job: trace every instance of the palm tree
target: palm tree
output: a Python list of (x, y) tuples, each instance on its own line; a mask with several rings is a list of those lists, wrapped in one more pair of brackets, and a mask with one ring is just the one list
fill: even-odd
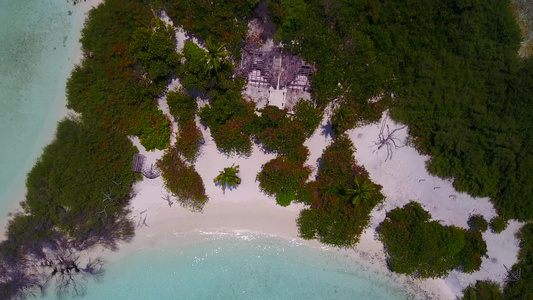
[(356, 205), (368, 198), (376, 189), (375, 185), (369, 180), (365, 178), (361, 183), (356, 177), (354, 180), (356, 188), (354, 189), (347, 188), (345, 191), (346, 195), (349, 195), (353, 205)]
[(206, 66), (205, 71), (207, 73), (214, 71), (216, 74), (221, 66), (229, 61), (229, 56), (230, 52), (224, 49), (225, 44), (219, 43), (213, 43), (211, 39), (212, 38), (208, 38), (205, 44), (207, 51), (201, 61), (205, 61)]
[(231, 167), (224, 168), (224, 170), (219, 172), (219, 175), (214, 179), (214, 183), (216, 184), (220, 184), (223, 190), (223, 193), (225, 193), (226, 186), (229, 186), (230, 188), (235, 187), (239, 184), (241, 183), (241, 179), (239, 178), (237, 174), (239, 171), (239, 165), (235, 166), (234, 167), (234, 163)]
[(343, 105), (335, 111), (333, 116), (332, 119), (332, 125), (335, 132), (337, 134), (343, 133), (349, 126), (350, 120), (352, 117), (352, 112), (347, 106)]

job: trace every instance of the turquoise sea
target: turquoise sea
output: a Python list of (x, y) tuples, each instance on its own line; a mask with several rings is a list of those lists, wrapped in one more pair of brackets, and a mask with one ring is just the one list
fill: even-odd
[(81, 6), (74, 6), (65, 0), (0, 0), (0, 225), (4, 225), (7, 215), (23, 197), (23, 189), (26, 175), (42, 152), (42, 148), (52, 140), (57, 121), (64, 115), (65, 100), (64, 93), (66, 79), (70, 71), (69, 67), (74, 56), (82, 25)]
[[(101, 299), (336, 299), (387, 300), (419, 298), (405, 291), (405, 287), (382, 274), (375, 273), (352, 259), (341, 255), (335, 250), (326, 251), (295, 243), (284, 239), (262, 236), (244, 238), (235, 236), (215, 237), (211, 236), (203, 240), (186, 246), (141, 250), (108, 265), (105, 275), (100, 282), (87, 281), (87, 294), (82, 299), (92, 300)], [(48, 299), (54, 299), (53, 291), (49, 291)]]

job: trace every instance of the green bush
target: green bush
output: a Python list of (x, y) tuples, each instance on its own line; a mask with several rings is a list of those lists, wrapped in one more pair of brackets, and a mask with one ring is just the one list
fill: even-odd
[(170, 138), (170, 122), (166, 116), (158, 109), (155, 109), (150, 112), (143, 114), (138, 122), (138, 128), (135, 133), (139, 136), (141, 144), (149, 151), (156, 149), (162, 150), (165, 149), (169, 146)]
[[(28, 217), (14, 219), (13, 227), (8, 228), (8, 236), (13, 235), (13, 238), (20, 240), (20, 235), (15, 232), (15, 224), (25, 219), (30, 223), (38, 222), (30, 228), (34, 228), (34, 235), (53, 237), (56, 230), (82, 243), (96, 243), (98, 239), (113, 235), (114, 229), (118, 236), (125, 238), (133, 234), (133, 228), (128, 220), (122, 228), (119, 221), (127, 212), (127, 207), (132, 185), (140, 177), (131, 171), (131, 160), (136, 150), (125, 135), (114, 132), (105, 132), (94, 124), (81, 123), (66, 119), (58, 124), (55, 140), (46, 147), (43, 154), (28, 175), (26, 183), (27, 190), (25, 202), (20, 203)], [(102, 210), (105, 210), (109, 223), (104, 221)]]
[(496, 233), (500, 233), (506, 229), (508, 225), (508, 221), (502, 217), (501, 216), (497, 216), (493, 218), (492, 218), (490, 222), (490, 225), (492, 232)]
[(162, 170), (162, 175), (166, 187), (176, 196), (179, 203), (190, 210), (196, 212), (201, 212), (204, 206), (208, 202), (208, 197), (205, 193), (205, 189), (203, 181), (201, 177), (196, 171), (193, 165), (188, 164), (181, 158), (178, 149), (174, 146), (172, 146), (166, 150), (162, 159), (157, 162), (157, 167)]
[(301, 163), (281, 157), (277, 157), (263, 165), (261, 172), (258, 173), (256, 178), (262, 191), (269, 195), (276, 196), (277, 203), (282, 206), (287, 206), (294, 200), (298, 199), (300, 192), (304, 186), (311, 172), (310, 166), (305, 166)]
[(166, 24), (160, 19), (155, 18), (151, 20), (150, 28), (140, 27), (133, 32), (132, 40), (128, 47), (129, 52), (136, 66), (139, 67), (148, 78), (153, 81), (163, 81), (165, 86), (167, 77), (176, 71), (181, 59), (180, 55), (176, 51), (174, 39), (175, 33), (174, 28)]
[(228, 0), (220, 0), (215, 2), (207, 0), (189, 0), (173, 1), (165, 0), (168, 13), (176, 25), (180, 25), (187, 31), (204, 40), (211, 38), (216, 42), (222, 42), (228, 45), (230, 50), (237, 58), (241, 48), (246, 36), (248, 29), (247, 23), (252, 14), (252, 10), (259, 1), (255, 0), (236, 1)]
[(227, 122), (216, 130), (212, 131), (212, 136), (217, 146), (217, 149), (223, 153), (229, 156), (234, 154), (248, 156), (252, 153), (252, 142), (249, 135), (244, 132), (245, 120), (241, 118), (238, 118)]
[(296, 104), (294, 114), (295, 112), (294, 119), (303, 129), (308, 136), (312, 135), (319, 125), (322, 120), (323, 112), (316, 108), (312, 102), (304, 99), (300, 99)]
[(186, 122), (190, 120), (194, 120), (195, 115), (198, 109), (196, 100), (192, 97), (186, 94), (184, 90), (180, 88), (176, 91), (172, 91), (168, 92), (166, 97), (169, 108), (171, 115), (175, 117), (179, 122)]
[(197, 127), (195, 122), (191, 120), (179, 126), (179, 130), (177, 135), (176, 146), (178, 152), (187, 160), (191, 162), (197, 158), (201, 145), (203, 141), (203, 137), (202, 133), (198, 127)]
[(465, 289), (463, 291), (463, 295), (462, 300), (500, 300), (504, 299), (503, 294), (500, 287), (498, 283), (493, 282), (489, 281), (481, 281), (477, 280), (474, 286), (470, 285)]
[(476, 230), (481, 232), (485, 232), (488, 228), (488, 223), (483, 216), (479, 214), (475, 214), (470, 217), (468, 223), (471, 228), (471, 229)]
[(233, 90), (229, 90), (222, 93), (216, 93), (210, 104), (203, 107), (200, 111), (199, 115), (203, 124), (209, 125), (214, 140), (219, 150), (227, 155), (239, 154), (247, 156), (251, 154), (252, 144), (247, 127), (254, 115), (254, 107), (253, 103), (247, 103), (242, 97), (239, 92)]
[(281, 110), (275, 106), (268, 106), (260, 111), (261, 116), (254, 119), (252, 126), (254, 135), (263, 145), (263, 149), (267, 152), (273, 152), (293, 160), (303, 162), (307, 159), (308, 151), (303, 145), (306, 139), (306, 135), (304, 127), (298, 122), (289, 118), (286, 110)]
[(482, 257), (486, 256), (487, 251), (486, 244), (483, 240), (479, 231), (469, 231), (453, 226), (443, 226), (436, 221), (430, 221), (431, 215), (423, 209), (418, 202), (410, 202), (402, 208), (397, 208), (387, 213), (386, 219), (381, 223), (379, 233), (380, 239), (384, 242), (389, 258), (389, 265), (394, 272), (410, 275), (414, 274), (422, 278), (431, 278), (447, 276), (450, 271), (460, 267), (464, 273), (472, 273), (480, 268)]

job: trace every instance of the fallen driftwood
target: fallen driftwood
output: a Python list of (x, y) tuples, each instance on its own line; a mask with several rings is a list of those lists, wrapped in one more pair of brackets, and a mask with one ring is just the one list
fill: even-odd
[[(403, 143), (394, 135), (399, 131), (407, 126), (404, 126), (397, 128), (391, 131), (387, 122), (388, 117), (385, 116), (381, 124), (381, 128), (378, 137), (378, 141), (374, 142), (375, 146), (378, 146), (377, 151), (381, 149), (382, 147), (386, 147), (387, 151), (387, 156), (385, 161), (392, 159), (393, 154), (393, 150), (406, 146), (401, 144)], [(385, 128), (387, 129), (386, 134), (385, 133)]]

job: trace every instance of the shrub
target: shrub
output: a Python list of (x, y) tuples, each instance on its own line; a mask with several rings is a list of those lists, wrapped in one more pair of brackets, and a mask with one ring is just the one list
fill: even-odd
[(268, 106), (261, 110), (261, 117), (254, 119), (253, 130), (256, 137), (263, 145), (263, 149), (267, 152), (273, 152), (297, 161), (305, 162), (308, 155), (308, 150), (303, 145), (306, 139), (305, 131), (301, 124), (289, 118), (286, 110), (281, 110), (274, 106)]
[(166, 116), (158, 109), (154, 109), (149, 112), (143, 114), (137, 124), (138, 126), (136, 131), (136, 135), (138, 135), (141, 143), (148, 151), (156, 149), (163, 150), (169, 146), (170, 138), (170, 122)]
[(278, 204), (282, 206), (287, 206), (294, 200), (298, 199), (301, 192), (311, 172), (310, 167), (306, 166), (301, 163), (281, 157), (277, 157), (263, 165), (261, 172), (258, 173), (256, 178), (262, 191), (269, 195), (275, 196)]
[(252, 147), (252, 143), (249, 135), (244, 132), (244, 128), (245, 122), (241, 117), (237, 119), (231, 120), (217, 129), (212, 129), (212, 136), (217, 146), (217, 149), (223, 153), (229, 156), (235, 154), (247, 156), (251, 155)]
[(502, 217), (501, 216), (497, 216), (493, 218), (492, 218), (490, 222), (490, 225), (492, 232), (496, 233), (500, 233), (507, 228), (508, 224), (508, 221)]
[(162, 174), (166, 187), (176, 196), (179, 204), (195, 212), (201, 212), (208, 199), (202, 178), (195, 170), (194, 165), (190, 165), (180, 158), (178, 149), (173, 146), (166, 150), (162, 159), (157, 162), (157, 167), (162, 170)]
[(294, 119), (303, 128), (305, 132), (308, 136), (312, 135), (319, 125), (322, 120), (323, 112), (316, 108), (312, 102), (304, 99), (300, 99), (296, 104), (295, 108), (295, 112)]
[(479, 214), (476, 214), (471, 216), (468, 222), (471, 229), (476, 230), (481, 232), (485, 232), (488, 228), (488, 223), (483, 216)]
[(188, 161), (194, 161), (196, 158), (200, 149), (200, 145), (202, 144), (203, 140), (203, 136), (200, 130), (196, 125), (195, 120), (191, 120), (180, 125), (177, 137), (176, 144), (177, 151)]
[(477, 280), (474, 286), (471, 285), (463, 290), (463, 295), (462, 300), (503, 300), (503, 294), (500, 287), (497, 283), (489, 281), (481, 281)]
[(185, 122), (193, 120), (198, 108), (196, 100), (192, 97), (186, 94), (184, 90), (180, 88), (176, 91), (171, 91), (167, 93), (167, 103), (169, 106), (170, 113), (180, 122)]
[(446, 276), (452, 270), (461, 267), (463, 272), (470, 273), (480, 269), (482, 257), (487, 254), (486, 244), (483, 240), (479, 231), (469, 231), (453, 226), (443, 226), (436, 221), (430, 221), (431, 215), (423, 209), (419, 203), (411, 202), (401, 208), (397, 208), (387, 213), (387, 217), (381, 224), (379, 232), (380, 239), (385, 243), (389, 258), (389, 265), (394, 272), (410, 275), (415, 274), (421, 278), (438, 277)]
[(531, 283), (533, 279), (533, 223), (528, 223), (523, 226), (517, 234), (516, 237), (520, 239), (520, 250), (518, 254), (518, 262), (512, 266), (511, 271), (512, 273), (520, 272), (520, 280), (509, 281), (504, 288), (504, 294), (506, 299), (533, 299), (533, 286)]
[(173, 27), (165, 24), (161, 19), (153, 18), (149, 28), (140, 27), (133, 32), (132, 40), (128, 47), (129, 53), (133, 59), (135, 65), (139, 67), (147, 77), (154, 81), (165, 81), (168, 76), (175, 71), (180, 61), (180, 55), (176, 52), (174, 38), (175, 32)]

